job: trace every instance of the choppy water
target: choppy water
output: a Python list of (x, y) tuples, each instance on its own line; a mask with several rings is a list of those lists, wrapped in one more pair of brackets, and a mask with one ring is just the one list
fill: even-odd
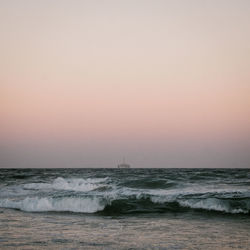
[(250, 169), (0, 169), (0, 247), (5, 248), (23, 248), (27, 249), (40, 248), (52, 248), (93, 249), (97, 248), (106, 249), (128, 248), (183, 249), (216, 249), (240, 248), (247, 249), (250, 243)]

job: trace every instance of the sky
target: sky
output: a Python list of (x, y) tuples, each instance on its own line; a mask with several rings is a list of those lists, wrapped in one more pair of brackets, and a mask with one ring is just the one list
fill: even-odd
[(250, 167), (250, 1), (246, 0), (181, 0), (125, 0), (88, 0), (49, 0), (0, 0), (0, 167), (115, 167), (123, 157), (134, 167)]

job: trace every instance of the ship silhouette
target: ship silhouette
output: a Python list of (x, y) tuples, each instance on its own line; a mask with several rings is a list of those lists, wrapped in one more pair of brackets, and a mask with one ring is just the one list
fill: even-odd
[(116, 167), (121, 168), (130, 168), (130, 165), (125, 162), (125, 158), (123, 158), (123, 162), (117, 165), (119, 166)]

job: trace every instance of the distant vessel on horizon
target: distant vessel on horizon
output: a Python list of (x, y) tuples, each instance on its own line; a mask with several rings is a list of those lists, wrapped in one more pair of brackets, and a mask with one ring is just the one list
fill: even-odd
[(120, 165), (119, 163), (117, 167), (120, 168), (130, 168), (130, 165), (125, 162), (125, 158), (123, 158), (123, 161)]

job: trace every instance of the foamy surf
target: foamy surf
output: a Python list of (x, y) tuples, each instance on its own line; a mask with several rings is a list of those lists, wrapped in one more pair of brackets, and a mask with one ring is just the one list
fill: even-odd
[(47, 189), (62, 190), (77, 191), (86, 192), (97, 189), (106, 185), (105, 182), (109, 179), (107, 178), (89, 178), (85, 179), (81, 178), (68, 178), (66, 179), (61, 177), (57, 177), (52, 183), (32, 183), (24, 185), (24, 188), (27, 189), (42, 190)]
[(222, 200), (214, 198), (202, 199), (186, 199), (182, 198), (180, 199), (171, 197), (161, 197), (144, 195), (138, 196), (107, 196), (77, 197), (27, 197), (21, 200), (8, 199), (0, 199), (0, 207), (5, 208), (11, 208), (29, 212), (50, 212), (48, 211), (60, 212), (94, 213), (103, 211), (106, 214), (112, 215), (112, 213), (119, 214), (148, 213), (165, 212), (183, 212), (191, 210), (199, 210), (220, 212), (234, 214), (239, 214), (241, 213), (246, 214), (250, 212), (250, 200), (243, 200), (239, 201), (231, 199), (232, 200)]
[[(5, 237), (0, 237), (0, 248), (13, 249), (19, 248), (46, 249), (76, 248), (81, 249), (108, 249), (129, 248), (151, 249), (155, 247), (177, 249), (208, 249), (208, 239), (211, 244), (211, 249), (222, 249), (235, 248), (248, 249), (249, 244), (250, 196), (250, 170), (208, 169), (81, 169), (4, 169), (0, 174), (0, 233)], [(121, 246), (120, 242), (127, 243)]]
[[(250, 214), (250, 193), (249, 189), (248, 176), (239, 178), (237, 173), (236, 178), (232, 178), (233, 174), (227, 171), (205, 170), (199, 170), (202, 174), (202, 181), (198, 178), (192, 178), (198, 174), (189, 170), (175, 171), (171, 170), (134, 170), (132, 169), (128, 172), (120, 170), (107, 170), (111, 173), (100, 174), (99, 170), (91, 171), (98, 174), (90, 174), (88, 169), (87, 175), (82, 174), (76, 175), (72, 178), (63, 171), (74, 171), (72, 170), (61, 170), (64, 175), (47, 179), (42, 175), (34, 178), (19, 180), (13, 183), (13, 179), (10, 175), (10, 181), (5, 183), (0, 189), (0, 207), (5, 208), (11, 208), (29, 212), (51, 212), (100, 213), (109, 215), (118, 214), (152, 213), (156, 214), (177, 212), (182, 213), (190, 211), (208, 212), (212, 211), (221, 213), (234, 214)], [(209, 178), (204, 182), (205, 174), (209, 174)], [(214, 179), (210, 178), (215, 171)]]
[(94, 213), (103, 210), (105, 206), (98, 198), (83, 198), (85, 199), (77, 198), (49, 198), (43, 197), (45, 198), (34, 197), (30, 198), (28, 197), (23, 200), (18, 201), (7, 199), (0, 200), (0, 207), (18, 209), (23, 211), (32, 212), (47, 212), (51, 211), (60, 212), (67, 212), (88, 213)]
[(181, 206), (190, 208), (195, 209), (201, 209), (209, 211), (213, 211), (229, 213), (234, 214), (239, 214), (241, 213), (246, 214), (250, 212), (250, 200), (243, 201), (225, 200), (221, 200), (214, 198), (207, 198), (209, 199), (197, 200), (199, 201), (195, 200), (189, 199), (191, 200), (178, 201)]

